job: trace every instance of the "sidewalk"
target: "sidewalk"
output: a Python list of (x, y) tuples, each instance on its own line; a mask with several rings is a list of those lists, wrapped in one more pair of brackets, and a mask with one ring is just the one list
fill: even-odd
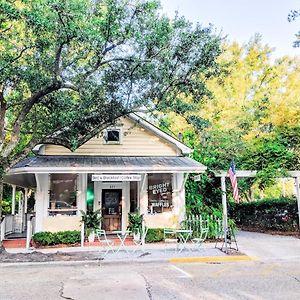
[[(80, 247), (58, 248), (36, 249), (29, 250), (23, 249), (7, 249), (7, 252), (13, 256), (21, 263), (33, 264), (38, 262), (49, 263), (55, 263), (88, 262), (100, 262), (105, 264), (114, 263), (128, 263), (173, 262), (211, 262), (223, 260), (228, 261), (226, 258), (230, 257), (230, 262), (235, 256), (233, 255), (229, 256), (215, 247), (215, 243), (204, 243), (202, 247), (198, 250), (194, 249), (192, 244), (188, 244), (186, 249), (182, 251), (175, 251), (175, 245), (166, 245), (162, 243), (157, 243), (153, 244), (146, 244), (144, 247), (144, 252), (140, 249), (133, 253), (135, 246), (125, 246), (128, 253), (123, 249), (116, 253), (109, 252), (105, 256), (105, 247)], [(2, 263), (6, 264), (13, 264), (16, 262), (10, 261)], [(243, 260), (244, 255), (239, 255), (238, 260)], [(117, 250), (117, 245), (112, 249)], [(26, 260), (26, 258), (31, 259), (33, 260)], [(39, 261), (39, 255), (41, 259)]]

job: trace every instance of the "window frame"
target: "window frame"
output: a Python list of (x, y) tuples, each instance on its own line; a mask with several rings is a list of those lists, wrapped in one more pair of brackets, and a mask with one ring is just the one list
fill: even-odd
[[(48, 210), (48, 216), (54, 217), (59, 215), (68, 216), (77, 216), (78, 214), (78, 174), (62, 173), (55, 173), (51, 174), (50, 172), (49, 177), (49, 196), (48, 207), (47, 212)], [(76, 206), (74, 206), (67, 202), (68, 201), (56, 200), (54, 201), (52, 198), (52, 194), (54, 194), (52, 188), (52, 178), (50, 178), (54, 175), (75, 175), (74, 182), (74, 191), (70, 191), (70, 195), (73, 192), (75, 197), (74, 201), (76, 202)], [(67, 207), (61, 208), (55, 206), (57, 202), (65, 203), (69, 205), (71, 206), (69, 207), (65, 206)]]
[[(103, 133), (103, 144), (106, 145), (119, 145), (123, 143), (123, 135), (122, 128), (116, 127), (108, 127), (110, 128), (106, 128)], [(110, 131), (118, 131), (119, 133), (119, 140), (117, 141), (108, 141), (107, 139), (109, 130)]]

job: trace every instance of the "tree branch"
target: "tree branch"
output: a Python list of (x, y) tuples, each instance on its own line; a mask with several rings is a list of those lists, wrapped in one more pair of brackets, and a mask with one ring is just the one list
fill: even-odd
[(63, 47), (65, 44), (65, 42), (62, 42), (59, 46), (56, 52), (54, 66), (54, 73), (55, 79), (59, 79), (58, 78), (60, 74), (60, 67), (61, 55)]
[(60, 81), (56, 81), (50, 84), (51, 85), (46, 86), (39, 91), (34, 94), (29, 98), (28, 98), (15, 121), (12, 131), (12, 133), (10, 141), (6, 142), (3, 147), (1, 156), (4, 157), (8, 157), (12, 151), (19, 141), (20, 140), (21, 126), (21, 125), (26, 118), (27, 115), (30, 111), (34, 104), (38, 103), (43, 97), (51, 93), (60, 89), (62, 85)]
[(23, 48), (18, 55), (9, 62), (2, 68), (0, 69), (0, 73), (8, 67), (8, 66), (16, 61), (22, 57), (23, 53), (32, 48), (34, 48), (34, 46), (29, 46), (24, 48)]

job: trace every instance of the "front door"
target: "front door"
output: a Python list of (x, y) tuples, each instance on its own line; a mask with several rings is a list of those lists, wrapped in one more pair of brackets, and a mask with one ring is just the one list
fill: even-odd
[(102, 228), (107, 231), (121, 230), (122, 205), (122, 189), (103, 189), (102, 192), (102, 215), (103, 217)]

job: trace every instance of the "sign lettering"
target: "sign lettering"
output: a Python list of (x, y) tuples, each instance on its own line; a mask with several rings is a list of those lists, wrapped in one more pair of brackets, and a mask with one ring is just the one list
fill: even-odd
[(141, 175), (139, 174), (93, 174), (92, 177), (92, 181), (141, 181)]

